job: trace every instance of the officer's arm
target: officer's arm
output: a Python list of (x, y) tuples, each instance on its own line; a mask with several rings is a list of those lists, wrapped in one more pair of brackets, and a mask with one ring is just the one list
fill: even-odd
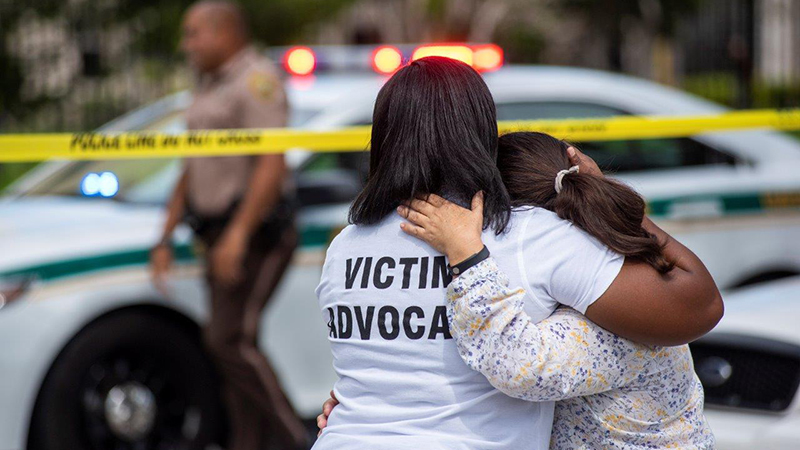
[[(260, 155), (249, 181), (247, 191), (231, 223), (232, 231), (239, 232), (248, 237), (252, 234), (264, 217), (276, 204), (280, 198), (283, 184), (288, 172), (283, 154)], [(277, 75), (267, 71), (255, 71), (248, 76), (246, 89), (242, 90), (238, 99), (242, 123), (241, 128), (257, 128), (284, 127), (287, 123), (288, 108), (285, 91)]]
[(185, 207), (185, 202), (188, 179), (187, 172), (185, 168), (176, 185), (167, 207), (167, 217), (159, 244), (164, 244), (168, 242), (174, 230), (180, 221), (184, 213)]

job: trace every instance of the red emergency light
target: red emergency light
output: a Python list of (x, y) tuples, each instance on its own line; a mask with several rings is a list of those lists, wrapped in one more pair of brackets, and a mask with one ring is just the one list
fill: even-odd
[(376, 48), (372, 55), (372, 66), (375, 71), (382, 74), (391, 74), (401, 67), (403, 60), (403, 56), (401, 52), (397, 47), (391, 46), (382, 46), (377, 48)]
[(304, 76), (312, 74), (316, 66), (316, 55), (309, 47), (294, 47), (285, 52), (283, 64), (286, 70), (293, 75)]
[(472, 48), (473, 52), (473, 67), (480, 72), (487, 72), (497, 70), (502, 67), (504, 60), (504, 54), (502, 48), (495, 44), (485, 44), (483, 45), (477, 45)]

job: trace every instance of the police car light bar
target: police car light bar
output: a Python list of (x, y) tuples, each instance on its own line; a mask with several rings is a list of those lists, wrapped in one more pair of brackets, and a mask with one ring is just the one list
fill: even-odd
[(441, 56), (459, 60), (481, 72), (493, 71), (499, 69), (503, 63), (503, 52), (501, 48), (494, 44), (469, 45), (463, 44), (432, 44), (418, 47), (414, 52), (411, 59), (412, 61), (429, 56)]
[(273, 48), (270, 52), (273, 59), (282, 61), (285, 71), (293, 76), (304, 77), (320, 71), (361, 71), (370, 70), (385, 75), (391, 75), (405, 63), (427, 56), (441, 56), (455, 59), (470, 65), (480, 72), (489, 72), (501, 68), (504, 63), (503, 49), (494, 44), (473, 44), (445, 43), (443, 44), (427, 44), (419, 46), (403, 45), (359, 46), (316, 46), (312, 48), (303, 46)]

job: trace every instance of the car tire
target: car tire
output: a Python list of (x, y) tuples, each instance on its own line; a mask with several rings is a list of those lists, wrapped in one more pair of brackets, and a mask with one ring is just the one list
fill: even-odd
[(32, 419), (29, 448), (37, 450), (116, 449), (201, 449), (219, 440), (224, 418), (218, 394), (218, 385), (213, 367), (202, 351), (198, 337), (175, 320), (147, 311), (124, 311), (106, 316), (87, 326), (66, 347), (57, 358), (46, 377), (39, 394)]

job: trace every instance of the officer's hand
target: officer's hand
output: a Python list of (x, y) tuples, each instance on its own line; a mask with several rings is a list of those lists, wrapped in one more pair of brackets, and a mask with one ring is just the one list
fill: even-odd
[(228, 229), (217, 243), (211, 250), (212, 276), (219, 282), (226, 285), (233, 285), (240, 281), (243, 275), (243, 261), (247, 246), (247, 236), (234, 229)]
[(334, 407), (339, 404), (337, 399), (333, 390), (329, 391), (331, 397), (323, 403), (322, 409), (322, 413), (317, 418), (317, 424), (319, 429), (318, 436), (322, 433), (322, 431), (327, 425), (327, 421)]
[(160, 293), (166, 297), (171, 296), (166, 284), (166, 280), (169, 274), (171, 268), (173, 257), (172, 248), (168, 245), (158, 245), (151, 250), (150, 255), (150, 263), (151, 279), (155, 287)]

